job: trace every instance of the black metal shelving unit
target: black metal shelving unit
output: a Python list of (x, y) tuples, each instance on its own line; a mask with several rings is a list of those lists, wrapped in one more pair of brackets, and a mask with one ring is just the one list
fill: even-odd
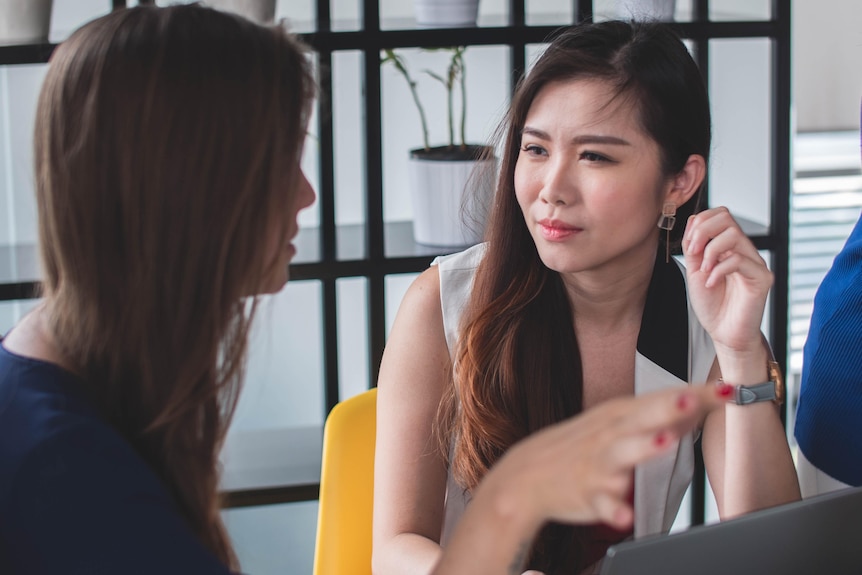
[[(369, 382), (375, 382), (385, 342), (385, 279), (388, 275), (423, 271), (440, 251), (413, 244), (410, 223), (383, 221), (383, 175), (380, 49), (488, 45), (506, 46), (509, 51), (512, 88), (526, 66), (526, 46), (546, 42), (558, 26), (527, 26), (525, 0), (509, 0), (507, 26), (444, 29), (382, 29), (378, 0), (364, 0), (359, 30), (333, 31), (329, 0), (315, 0), (315, 30), (300, 35), (316, 52), (321, 92), (318, 117), (320, 226), (302, 231), (300, 258), (291, 266), (291, 279), (320, 281), (322, 295), (325, 409), (327, 413), (339, 400), (339, 379), (336, 280), (357, 277), (367, 279), (368, 350)], [(789, 0), (771, 0), (771, 18), (757, 21), (709, 21), (709, 0), (693, 0), (691, 21), (671, 23), (677, 32), (689, 41), (694, 55), (706, 78), (710, 63), (709, 43), (710, 39), (763, 38), (771, 40), (771, 199), (770, 228), (754, 225), (746, 229), (759, 249), (770, 251), (776, 282), (770, 299), (771, 339), (779, 363), (786, 365), (788, 302), (788, 242), (791, 177), (790, 48), (791, 20)], [(333, 110), (331, 96), (333, 88), (332, 65), (334, 53), (348, 50), (359, 51), (362, 61), (364, 132), (364, 226), (340, 226), (336, 224)], [(29, 246), (0, 248), (0, 300), (27, 299), (35, 296), (38, 280), (34, 273), (35, 247)], [(225, 506), (251, 506), (317, 499), (318, 484), (305, 483), (228, 491)], [(46, 42), (26, 45), (0, 46), (0, 65), (46, 63), (56, 45)], [(692, 524), (704, 522), (704, 472), (700, 460), (693, 490)], [(574, 21), (593, 19), (593, 2), (573, 0)], [(113, 9), (125, 7), (125, 0), (112, 0)], [(559, 27), (573, 22), (559, 21)]]

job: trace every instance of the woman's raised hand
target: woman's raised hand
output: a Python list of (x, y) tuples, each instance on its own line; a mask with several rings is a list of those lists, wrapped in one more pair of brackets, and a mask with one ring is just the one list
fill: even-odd
[(689, 218), (682, 243), (686, 266), (691, 304), (701, 323), (713, 339), (717, 351), (744, 352), (759, 348), (762, 344), (760, 328), (767, 296), (774, 278), (763, 259), (726, 208), (719, 207), (706, 210)]
[(542, 525), (549, 521), (585, 524), (603, 521), (619, 529), (627, 529), (633, 524), (633, 511), (627, 499), (635, 466), (672, 448), (680, 437), (698, 425), (710, 411), (725, 405), (727, 386), (699, 385), (607, 401), (587, 411), (532, 435), (513, 446), (489, 472), (474, 493), (473, 498), (434, 571), (435, 575), (469, 572), (478, 575), (497, 573), (522, 575), (532, 542)]

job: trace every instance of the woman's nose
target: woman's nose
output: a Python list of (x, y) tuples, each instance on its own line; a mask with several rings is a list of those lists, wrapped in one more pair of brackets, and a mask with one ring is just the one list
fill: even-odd
[(300, 188), (297, 193), (298, 193), (299, 210), (302, 210), (312, 205), (316, 199), (316, 194), (312, 186), (303, 171), (301, 174)]
[(570, 165), (564, 160), (554, 162), (547, 167), (542, 183), (542, 189), (539, 197), (543, 202), (548, 204), (562, 206), (570, 204), (574, 199), (576, 185), (575, 178)]

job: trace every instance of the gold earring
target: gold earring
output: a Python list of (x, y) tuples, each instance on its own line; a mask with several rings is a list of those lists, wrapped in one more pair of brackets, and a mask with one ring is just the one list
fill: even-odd
[(656, 225), (661, 229), (666, 230), (666, 263), (669, 263), (670, 247), (670, 232), (674, 227), (676, 219), (676, 206), (673, 202), (668, 202), (663, 204), (662, 213)]

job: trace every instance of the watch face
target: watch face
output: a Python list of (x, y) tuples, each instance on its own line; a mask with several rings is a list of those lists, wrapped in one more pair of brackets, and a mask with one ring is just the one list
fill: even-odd
[(768, 363), (769, 378), (774, 382), (775, 390), (775, 402), (780, 405), (784, 402), (785, 392), (785, 388), (783, 376), (779, 365), (775, 360), (770, 360)]

